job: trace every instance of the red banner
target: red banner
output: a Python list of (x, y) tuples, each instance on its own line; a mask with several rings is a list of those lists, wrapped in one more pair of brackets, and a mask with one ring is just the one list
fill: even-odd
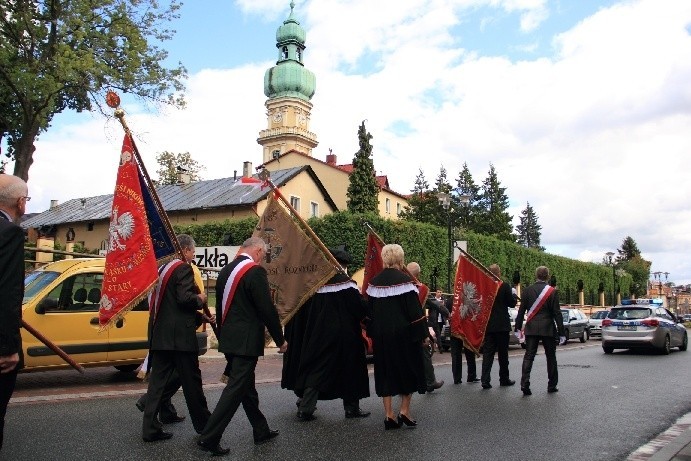
[(462, 251), (457, 266), (454, 287), (453, 308), (450, 319), (451, 334), (463, 340), (465, 347), (478, 354), (484, 339), (487, 324), (495, 297), (502, 282), (490, 275), (489, 271), (474, 261)]
[(157, 265), (148, 224), (144, 198), (140, 181), (141, 173), (135, 160), (134, 150), (129, 135), (125, 135), (122, 147), (113, 200), (109, 229), (109, 243), (106, 258), (99, 313), (99, 323), (101, 331), (105, 330), (139, 303), (155, 285), (158, 278)]
[(381, 256), (381, 251), (384, 245), (384, 242), (380, 240), (374, 232), (370, 231), (368, 234), (366, 252), (364, 262), (364, 272), (361, 290), (362, 295), (366, 297), (366, 290), (369, 284), (369, 281), (377, 275), (383, 270), (383, 264)]

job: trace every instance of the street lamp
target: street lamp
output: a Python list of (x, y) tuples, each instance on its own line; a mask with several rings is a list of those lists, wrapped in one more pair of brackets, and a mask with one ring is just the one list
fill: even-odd
[(613, 257), (615, 253), (610, 251), (606, 253), (607, 260), (609, 265), (611, 265), (612, 269), (613, 279), (612, 296), (611, 301), (612, 299), (612, 305), (615, 306), (616, 304), (615, 297), (616, 293), (615, 288), (616, 283), (615, 280), (616, 280), (615, 275), (615, 266), (613, 262)]
[[(453, 192), (459, 193), (457, 189), (451, 189), (449, 193), (439, 192), (437, 196), (439, 203), (447, 213), (447, 228), (448, 250), (447, 273), (447, 293), (452, 293), (451, 286), (451, 274), (453, 263), (453, 252), (452, 229), (452, 215), (451, 217)], [(465, 206), (469, 203), (470, 195), (458, 194), (457, 197), (461, 205)]]

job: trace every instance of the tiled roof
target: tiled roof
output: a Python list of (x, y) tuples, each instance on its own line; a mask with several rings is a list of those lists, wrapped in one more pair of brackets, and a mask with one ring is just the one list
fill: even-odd
[[(159, 186), (155, 189), (166, 212), (182, 212), (197, 209), (210, 209), (228, 207), (241, 207), (251, 206), (264, 199), (271, 189), (267, 187), (262, 188), (257, 184), (243, 182), (242, 176), (193, 182), (185, 184)], [(21, 223), (22, 228), (36, 228), (41, 226), (106, 219), (110, 218), (113, 194), (92, 197), (73, 199), (32, 217)], [(321, 189), (326, 201), (335, 209), (337, 208), (323, 186), (309, 166), (300, 166), (271, 172), (271, 179), (275, 186), (280, 187), (303, 171), (307, 171)]]

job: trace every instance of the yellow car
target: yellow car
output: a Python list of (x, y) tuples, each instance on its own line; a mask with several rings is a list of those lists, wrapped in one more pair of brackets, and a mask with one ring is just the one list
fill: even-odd
[[(25, 279), (25, 292), (23, 302), (23, 320), (62, 349), (77, 362), (86, 367), (112, 366), (122, 371), (133, 371), (142, 363), (148, 352), (147, 328), (149, 315), (147, 300), (143, 301), (108, 330), (99, 333), (98, 313), (105, 258), (78, 258), (54, 262), (28, 274)], [(70, 366), (51, 350), (27, 331), (21, 330), (25, 367), (23, 371), (40, 371), (69, 368)], [(196, 332), (200, 348), (200, 355), (207, 351), (207, 335), (204, 323)]]

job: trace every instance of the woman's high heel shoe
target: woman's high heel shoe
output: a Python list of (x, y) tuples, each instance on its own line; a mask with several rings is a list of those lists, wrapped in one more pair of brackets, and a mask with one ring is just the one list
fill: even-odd
[(399, 426), (403, 424), (404, 424), (409, 427), (413, 427), (417, 426), (417, 422), (418, 421), (409, 419), (406, 415), (400, 414), (398, 416), (398, 422)]
[(398, 429), (401, 427), (400, 416), (398, 421), (395, 420), (387, 417), (385, 420), (385, 430)]

